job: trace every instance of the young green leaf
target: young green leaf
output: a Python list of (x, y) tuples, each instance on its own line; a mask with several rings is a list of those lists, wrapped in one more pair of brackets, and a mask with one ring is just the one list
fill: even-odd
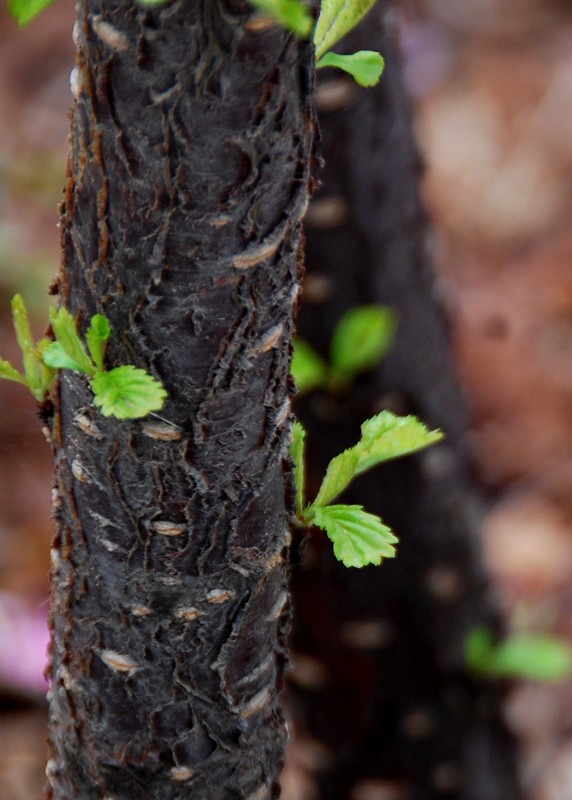
[(444, 436), (442, 432), (438, 430), (431, 431), (418, 419), (413, 415), (402, 417), (395, 415), (388, 411), (383, 411), (366, 421), (361, 425), (362, 437), (354, 448), (358, 457), (355, 474), (360, 474), (382, 462), (409, 454), (442, 440)]
[(292, 433), (292, 441), (290, 451), (291, 456), (294, 463), (294, 475), (296, 494), (296, 513), (301, 518), (305, 502), (304, 492), (305, 480), (305, 441), (306, 431), (300, 422), (296, 421), (293, 426)]
[(314, 507), (310, 524), (315, 525), (325, 530), (333, 544), (335, 557), (349, 567), (362, 567), (368, 564), (380, 564), (383, 557), (390, 558), (395, 556), (394, 544), (398, 541), (392, 531), (377, 516), (365, 512), (361, 505), (333, 505), (324, 507)]
[(53, 342), (48, 337), (42, 337), (36, 344), (35, 352), (37, 358), (40, 377), (40, 397), (36, 398), (41, 402), (45, 399), (51, 388), (55, 375), (54, 369), (44, 363), (43, 357), (47, 349)]
[(489, 669), (494, 648), (494, 639), (492, 631), (487, 626), (478, 626), (470, 631), (464, 642), (464, 652), (465, 662), (468, 667), (475, 672), (487, 673)]
[(367, 305), (353, 308), (344, 315), (334, 330), (330, 351), (331, 364), (334, 372), (349, 375), (354, 375), (372, 368), (380, 361), (390, 348), (397, 324), (397, 315), (393, 309), (378, 305)]
[(384, 461), (408, 454), (428, 446), (442, 439), (443, 435), (439, 430), (431, 431), (414, 416), (402, 417), (397, 416), (388, 411), (384, 411), (363, 423), (361, 427), (362, 437), (358, 443), (335, 457), (330, 463), (317, 495), (312, 506), (324, 506), (331, 502), (347, 487), (356, 476)]
[(84, 373), (90, 376), (94, 375), (95, 369), (94, 365), (89, 357), (76, 331), (76, 324), (74, 319), (70, 313), (66, 308), (62, 307), (57, 310), (50, 308), (50, 321), (56, 340), (61, 346), (62, 349), (69, 358), (76, 366), (70, 368)]
[(91, 380), (91, 385), (94, 392), (94, 401), (96, 405), (101, 407), (101, 413), (105, 416), (114, 416), (120, 419), (140, 418), (145, 416), (151, 411), (156, 411), (162, 408), (167, 393), (162, 384), (144, 370), (131, 365), (127, 365), (114, 368), (108, 372), (98, 371)]
[(38, 403), (44, 401), (46, 390), (44, 376), (44, 367), (38, 354), (32, 334), (26, 307), (22, 297), (17, 293), (12, 299), (11, 304), (14, 328), (19, 346), (21, 351), (25, 378), (25, 383)]
[(51, 342), (45, 349), (43, 355), (43, 363), (47, 366), (53, 369), (67, 369), (83, 373), (87, 372), (79, 363), (75, 362), (67, 353), (63, 348), (60, 342)]
[(17, 20), (18, 24), (22, 27), (26, 25), (33, 19), (45, 8), (51, 4), (54, 0), (9, 0), (8, 5), (8, 9), (11, 15)]
[(107, 318), (101, 314), (97, 314), (92, 317), (91, 322), (86, 334), (86, 340), (91, 357), (97, 369), (104, 370), (104, 360), (107, 342), (111, 334), (111, 326)]
[(301, 394), (323, 387), (327, 385), (329, 370), (325, 360), (318, 354), (314, 348), (303, 339), (295, 338), (293, 344), (294, 348), (291, 368), (291, 372), (295, 382), (297, 390)]
[(301, 38), (309, 38), (313, 25), (313, 19), (307, 7), (299, 0), (250, 0), (251, 4), (270, 15), (286, 28)]
[(332, 67), (341, 69), (351, 75), (358, 84), (363, 87), (371, 87), (377, 85), (383, 72), (384, 66), (384, 60), (379, 52), (371, 51), (360, 51), (347, 55), (343, 55), (328, 51), (316, 62), (316, 68)]
[(316, 53), (316, 58), (319, 59), (338, 41), (347, 33), (352, 30), (371, 8), (377, 0), (322, 0), (320, 12), (313, 37)]
[(518, 677), (538, 681), (549, 682), (561, 680), (571, 675), (572, 671), (572, 649), (569, 643), (563, 639), (549, 634), (519, 634), (511, 636), (495, 648), (493, 652), (492, 667), (496, 675), (510, 677)]
[(493, 678), (521, 678), (543, 682), (553, 682), (569, 677), (572, 673), (572, 648), (568, 642), (560, 637), (548, 634), (515, 634), (495, 645), (492, 631), (483, 625), (471, 630), (465, 641), (465, 660), (468, 667), (474, 671)]
[(359, 457), (355, 447), (352, 447), (332, 459), (328, 465), (327, 470), (316, 497), (311, 506), (325, 506), (337, 497), (349, 484), (355, 476)]
[(27, 386), (26, 378), (20, 373), (7, 361), (3, 359), (0, 359), (0, 378), (14, 381), (22, 384)]

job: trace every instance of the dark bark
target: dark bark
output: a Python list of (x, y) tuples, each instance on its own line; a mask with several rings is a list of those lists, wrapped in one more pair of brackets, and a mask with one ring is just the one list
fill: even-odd
[(315, 491), (329, 458), (357, 441), (360, 422), (386, 406), (399, 413), (416, 413), (429, 425), (444, 429), (447, 441), (420, 454), (379, 468), (360, 479), (345, 498), (381, 515), (396, 531), (401, 541), (395, 561), (362, 570), (347, 570), (334, 561), (328, 542), (314, 532), (303, 565), (295, 579), (294, 665), (292, 692), (299, 733), (321, 743), (314, 768), (324, 800), (462, 798), (466, 800), (512, 800), (518, 796), (511, 742), (501, 723), (499, 688), (472, 680), (463, 663), (463, 642), (470, 628), (484, 621), (495, 624), (478, 548), (478, 522), (482, 501), (471, 477), (463, 441), (465, 414), (427, 248), (428, 229), (418, 195), (420, 164), (412, 136), (410, 111), (400, 76), (398, 51), (390, 18), (372, 13), (348, 46), (382, 50), (388, 67), (378, 88), (364, 92), (333, 73), (321, 75), (317, 93), (325, 165), (322, 188), (309, 208), (307, 231), (307, 289), (300, 321), (300, 333), (326, 354), (334, 324), (350, 306), (378, 301), (398, 309), (399, 328), (392, 352), (376, 372), (358, 379), (352, 395), (337, 397), (313, 395), (298, 407), (309, 432), (310, 476)]
[(286, 559), (290, 507), (284, 500), (291, 415), (289, 404), (289, 344), (300, 276), (300, 220), (307, 203), (313, 136), (311, 49), (276, 27), (250, 26), (252, 7), (233, 0), (179, 1), (148, 12), (129, 0), (83, 0), (79, 3), (78, 60), (71, 134), (72, 151), (62, 219), (64, 260), (59, 287), (61, 301), (77, 315), (82, 331), (95, 311), (107, 315), (114, 331), (108, 354), (109, 367), (129, 362), (148, 369), (164, 383), (170, 396), (161, 414), (130, 422), (101, 417), (94, 408), (87, 381), (73, 373), (62, 373), (53, 424), (57, 480), (52, 609), (53, 646), (48, 797), (58, 800), (183, 800), (264, 800), (275, 797), (286, 731), (277, 699), (285, 658), (284, 636), (287, 619)]

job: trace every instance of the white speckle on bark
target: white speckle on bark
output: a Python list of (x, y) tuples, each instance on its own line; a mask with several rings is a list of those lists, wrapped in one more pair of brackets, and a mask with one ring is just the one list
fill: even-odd
[(287, 398), (282, 404), (276, 413), (275, 422), (276, 427), (280, 427), (288, 417), (290, 410), (290, 400)]
[(77, 19), (74, 23), (72, 30), (72, 40), (77, 49), (80, 47), (80, 29), (79, 22)]
[(120, 52), (129, 49), (129, 41), (126, 35), (122, 32), (115, 28), (109, 23), (101, 19), (101, 15), (94, 15), (91, 20), (92, 28), (101, 41), (111, 49)]
[(89, 476), (87, 472), (84, 468), (79, 459), (73, 459), (71, 463), (71, 470), (73, 475), (79, 482), (84, 483), (89, 482)]
[(266, 352), (267, 352), (277, 346), (284, 332), (284, 327), (281, 323), (277, 325), (273, 326), (263, 334), (255, 345), (247, 351), (247, 357), (257, 356)]
[(272, 694), (272, 689), (268, 687), (256, 693), (247, 703), (241, 705), (238, 709), (240, 717), (247, 718), (255, 714), (264, 708), (270, 701)]
[(234, 597), (234, 593), (228, 590), (222, 589), (214, 589), (208, 592), (205, 598), (206, 602), (213, 604), (217, 604), (226, 602)]
[(172, 441), (182, 439), (182, 430), (176, 426), (164, 423), (145, 423), (142, 428), (143, 433), (150, 438), (163, 441)]
[(80, 430), (87, 435), (94, 438), (99, 439), (103, 437), (102, 433), (95, 423), (86, 415), (78, 411), (74, 416), (74, 425)]
[(192, 621), (196, 619), (200, 616), (199, 612), (196, 608), (192, 607), (179, 607), (175, 612), (175, 617), (187, 621)]
[(80, 70), (75, 66), (70, 73), (70, 86), (71, 92), (75, 100), (79, 100), (81, 96), (83, 89), (83, 82)]
[(140, 617), (145, 617), (151, 615), (153, 611), (149, 607), (145, 606), (136, 606), (131, 609), (132, 615)]
[(171, 778), (176, 781), (184, 781), (188, 780), (193, 777), (194, 773), (190, 768), (186, 767), (174, 767), (170, 769)]
[(131, 674), (139, 668), (137, 663), (133, 661), (130, 657), (112, 650), (103, 650), (98, 652), (98, 654), (102, 661), (111, 669), (117, 672)]
[(158, 520), (150, 524), (151, 530), (161, 535), (168, 536), (177, 536), (183, 534), (186, 529), (186, 526), (173, 522), (165, 520)]

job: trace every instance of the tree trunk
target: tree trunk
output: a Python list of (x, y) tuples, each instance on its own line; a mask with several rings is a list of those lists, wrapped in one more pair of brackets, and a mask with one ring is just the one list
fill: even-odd
[(170, 392), (162, 414), (131, 422), (102, 417), (95, 409), (87, 382), (75, 373), (62, 372), (52, 425), (56, 460), (56, 533), (53, 546), (51, 745), (48, 797), (57, 800), (244, 800), (276, 799), (286, 728), (276, 700), (284, 666), (288, 600), (286, 573), (290, 501), (283, 498), (289, 482), (287, 455), (291, 419), (289, 395), (289, 345), (300, 280), (300, 221), (307, 203), (314, 130), (311, 47), (274, 26), (255, 24), (251, 6), (236, 0), (177, 2), (148, 11), (130, 1), (80, 0), (77, 69), (73, 77), (72, 150), (62, 215), (63, 267), (59, 281), (60, 301), (76, 315), (82, 332), (95, 312), (106, 314), (113, 327), (107, 365), (130, 363), (149, 369)]
[(502, 693), (496, 685), (475, 681), (464, 665), (463, 644), (468, 631), (477, 624), (496, 624), (480, 556), (478, 526), (482, 498), (471, 477), (463, 440), (466, 418), (428, 252), (428, 229), (419, 198), (420, 163), (412, 135), (410, 110), (400, 74), (399, 54), (388, 1), (364, 20), (347, 49), (379, 49), (386, 58), (386, 70), (378, 87), (364, 92), (333, 72), (320, 74), (317, 94), (324, 158), (323, 185), (311, 204), (307, 220), (307, 275), (299, 332), (326, 355), (334, 325), (351, 306), (379, 301), (398, 310), (399, 324), (394, 346), (380, 368), (358, 379), (352, 393), (336, 397), (317, 394), (304, 398), (298, 409), (308, 430), (309, 480), (316, 489), (329, 459), (358, 440), (360, 422), (385, 407), (402, 414), (413, 413), (446, 432), (446, 441), (418, 455), (387, 464), (361, 478), (343, 498), (381, 515), (401, 538), (396, 560), (362, 570), (343, 569), (333, 558), (330, 545), (318, 532), (311, 535), (309, 549), (295, 578), (294, 668), (291, 682), (303, 763), (311, 764), (322, 800), (427, 800), (453, 798), (468, 800), (512, 800), (519, 796), (515, 775), (513, 746), (500, 718)]

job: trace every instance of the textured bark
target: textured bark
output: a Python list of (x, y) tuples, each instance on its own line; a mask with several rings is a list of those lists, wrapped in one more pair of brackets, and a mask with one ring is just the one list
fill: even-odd
[(64, 261), (59, 283), (60, 300), (77, 316), (82, 331), (95, 311), (107, 315), (114, 330), (108, 354), (109, 367), (129, 362), (148, 369), (164, 383), (170, 395), (161, 414), (130, 422), (103, 417), (95, 410), (87, 381), (73, 373), (62, 373), (53, 424), (57, 480), (57, 528), (53, 548), (51, 743), (48, 797), (58, 800), (183, 800), (263, 800), (276, 797), (286, 727), (276, 699), (284, 664), (288, 599), (286, 581), (289, 506), (285, 499), (289, 429), (289, 343), (300, 278), (300, 221), (307, 202), (314, 126), (310, 48), (275, 27), (253, 25), (250, 5), (229, 0), (180, 1), (148, 12), (129, 0), (81, 0), (76, 31), (78, 51), (71, 133), (72, 152), (62, 218)]
[(378, 370), (359, 379), (352, 394), (336, 397), (315, 394), (302, 401), (298, 409), (309, 432), (309, 478), (315, 492), (329, 458), (357, 441), (361, 421), (385, 407), (400, 413), (416, 413), (427, 423), (447, 432), (445, 442), (422, 453), (381, 467), (364, 476), (343, 498), (381, 515), (397, 532), (401, 541), (395, 561), (362, 570), (347, 570), (334, 561), (329, 543), (316, 531), (310, 538), (309, 552), (295, 578), (293, 702), (300, 737), (310, 737), (305, 764), (312, 760), (322, 799), (338, 800), (462, 798), (466, 800), (508, 800), (518, 797), (511, 740), (500, 721), (501, 692), (495, 686), (473, 680), (464, 666), (463, 641), (472, 626), (485, 622), (496, 625), (478, 548), (478, 525), (482, 499), (471, 477), (463, 440), (466, 419), (427, 248), (428, 229), (419, 198), (420, 163), (413, 140), (410, 111), (400, 74), (399, 57), (390, 16), (371, 13), (347, 48), (380, 49), (386, 59), (386, 71), (378, 88), (364, 92), (334, 73), (320, 75), (317, 97), (325, 163), (322, 189), (316, 195), (308, 212), (306, 256), (308, 271), (299, 332), (326, 355), (334, 325), (347, 309), (360, 303), (383, 302), (398, 310), (399, 325), (394, 347)]

